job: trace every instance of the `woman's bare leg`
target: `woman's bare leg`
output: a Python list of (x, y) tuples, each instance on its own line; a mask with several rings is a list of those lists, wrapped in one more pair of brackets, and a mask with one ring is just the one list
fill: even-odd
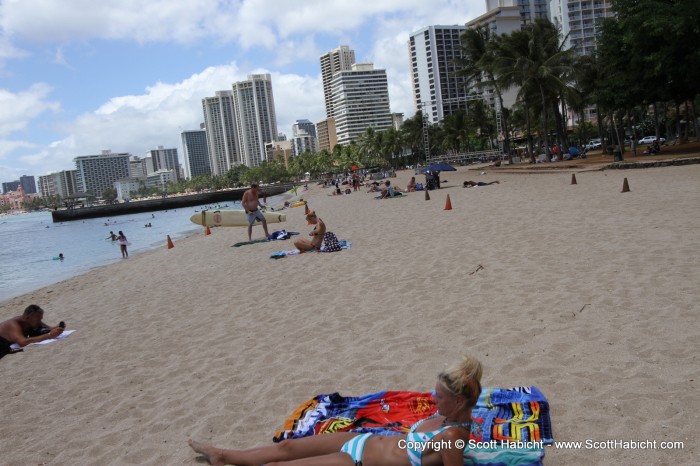
[(282, 462), (305, 458), (328, 455), (338, 452), (344, 443), (360, 434), (348, 432), (325, 434), (297, 439), (286, 440), (273, 445), (245, 450), (226, 450), (189, 439), (189, 444), (194, 451), (203, 455), (212, 465), (217, 466), (228, 464), (233, 464), (241, 466), (254, 466), (272, 462)]

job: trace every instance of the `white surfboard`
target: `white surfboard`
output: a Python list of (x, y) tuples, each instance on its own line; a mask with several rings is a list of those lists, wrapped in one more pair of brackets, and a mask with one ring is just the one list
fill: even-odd
[[(226, 226), (230, 227), (241, 226), (247, 226), (248, 222), (245, 212), (241, 210), (222, 210), (218, 211), (202, 211), (191, 216), (190, 220), (196, 224), (209, 227), (216, 226)], [(281, 213), (273, 212), (265, 212), (263, 215), (268, 223), (278, 223), (286, 221), (286, 215)], [(255, 224), (261, 224), (258, 219)]]

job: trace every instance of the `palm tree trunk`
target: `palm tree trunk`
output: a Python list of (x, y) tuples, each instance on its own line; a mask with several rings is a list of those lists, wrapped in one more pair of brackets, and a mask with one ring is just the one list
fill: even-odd
[(543, 107), (544, 135), (544, 141), (546, 161), (549, 161), (549, 145), (548, 122), (548, 112), (546, 99), (544, 90), (540, 83), (540, 89)]
[(694, 98), (691, 102), (692, 106), (692, 110), (694, 127), (695, 136), (695, 140), (698, 141), (700, 140), (700, 134), (698, 125), (698, 121), (695, 102)]
[(531, 128), (530, 113), (530, 109), (527, 105), (525, 108), (526, 121), (527, 131), (527, 145), (528, 157), (532, 162), (534, 158), (533, 156), (532, 141)]

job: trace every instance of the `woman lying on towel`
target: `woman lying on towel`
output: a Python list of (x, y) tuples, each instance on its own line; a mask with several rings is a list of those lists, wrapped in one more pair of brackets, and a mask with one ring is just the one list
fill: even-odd
[(288, 440), (269, 446), (245, 450), (228, 450), (190, 440), (189, 444), (196, 452), (201, 454), (213, 465), (235, 464), (240, 465), (251, 465), (366, 466), (463, 466), (463, 450), (469, 441), (471, 424), (471, 412), (477, 401), (481, 391), (482, 365), (477, 359), (466, 357), (461, 361), (440, 374), (435, 388), (436, 414), (413, 425), (406, 436), (391, 435), (387, 436), (367, 433), (339, 432)]

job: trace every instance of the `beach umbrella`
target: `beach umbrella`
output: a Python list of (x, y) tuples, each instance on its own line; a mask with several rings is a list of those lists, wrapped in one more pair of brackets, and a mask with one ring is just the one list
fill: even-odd
[(421, 171), (424, 173), (430, 171), (430, 172), (443, 171), (456, 171), (456, 169), (450, 165), (446, 163), (435, 163), (426, 167)]

